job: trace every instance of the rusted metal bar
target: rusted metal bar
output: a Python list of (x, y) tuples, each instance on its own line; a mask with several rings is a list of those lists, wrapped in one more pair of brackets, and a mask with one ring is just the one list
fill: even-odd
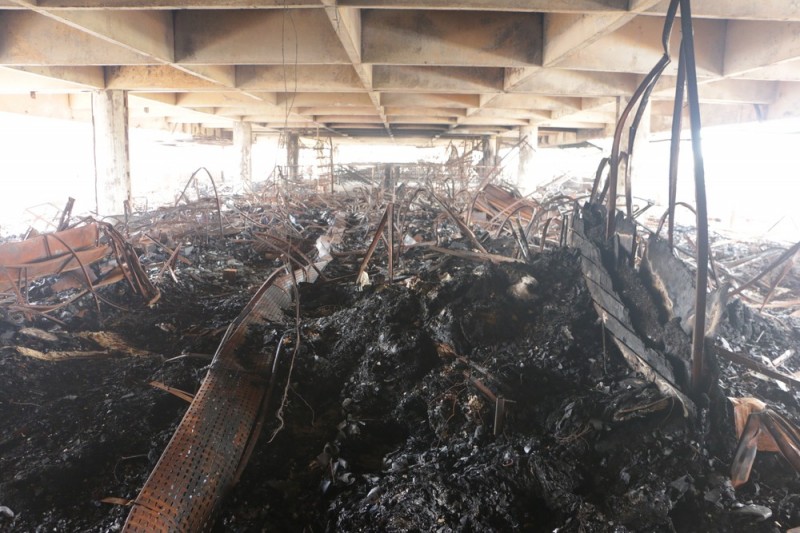
[(707, 206), (701, 137), (701, 120), (694, 48), (692, 15), (689, 0), (680, 0), (682, 34), (687, 86), (687, 91), (692, 138), (692, 145), (694, 160), (695, 190), (697, 218), (697, 256), (695, 318), (692, 340), (692, 386), (695, 393), (701, 392), (704, 376), (704, 360), (706, 305), (707, 296), (709, 247)]
[(602, 175), (605, 168), (609, 164), (610, 160), (607, 156), (601, 159), (601, 160), (596, 171), (595, 177), (591, 191), (589, 199), (589, 203), (593, 203), (595, 202), (599, 186), (602, 180)]
[(749, 281), (740, 286), (731, 292), (731, 296), (734, 296), (753, 286), (770, 272), (792, 257), (800, 251), (800, 241), (799, 241), (784, 252), (757, 275)]
[(221, 209), (221, 204), (217, 188), (214, 180), (210, 172), (206, 167), (200, 167), (192, 173), (182, 192), (176, 201), (175, 206), (179, 204), (181, 199), (185, 198), (186, 191), (193, 181), (196, 186), (196, 175), (202, 170), (206, 173), (212, 185), (215, 197), (218, 217), (220, 236), (224, 238), (224, 232)]
[(780, 381), (800, 390), (800, 380), (794, 377), (778, 371), (760, 363), (745, 355), (736, 353), (717, 346), (714, 349), (716, 354), (730, 361), (748, 368), (766, 376)]
[(678, 66), (678, 74), (677, 78), (672, 121), (669, 168), (668, 207), (668, 244), (671, 249), (674, 244), (675, 211), (677, 194), (677, 183), (680, 149), (680, 139), (682, 127), (682, 112), (686, 80), (685, 61), (685, 54), (683, 41), (681, 41)]
[(64, 230), (68, 227), (75, 201), (75, 199), (69, 196), (66, 206), (62, 212), (60, 220), (56, 230), (60, 232)]
[(524, 261), (517, 259), (501, 255), (489, 253), (478, 253), (466, 250), (459, 250), (439, 247), (437, 246), (429, 246), (428, 249), (436, 252), (461, 258), (482, 261), (486, 261), (496, 263), (504, 263), (508, 262), (519, 263), (524, 263)]
[(450, 207), (436, 195), (431, 190), (429, 193), (443, 208), (449, 217), (459, 228), (459, 229), (468, 239), (480, 252), (487, 253), (487, 251), (478, 240), (474, 233), (472, 231)]
[(394, 203), (390, 202), (387, 207), (386, 215), (387, 219), (388, 245), (388, 281), (391, 283), (394, 279)]
[[(665, 53), (637, 88), (624, 110), (616, 126), (609, 163), (610, 169), (608, 181), (609, 185), (609, 192), (607, 208), (606, 231), (606, 238), (610, 239), (615, 232), (616, 214), (617, 183), (619, 174), (620, 156), (620, 146), (625, 123), (632, 109), (643, 96), (648, 96), (663, 71), (671, 61), (669, 50), (669, 44), (671, 32), (677, 10), (679, 0), (672, 0), (667, 11), (662, 37), (662, 46)], [(646, 105), (644, 98), (641, 103)]]
[(167, 385), (161, 382), (157, 381), (151, 381), (149, 384), (153, 387), (159, 389), (175, 396), (181, 399), (190, 403), (194, 400), (194, 395), (191, 394), (184, 391)]
[(525, 261), (529, 262), (531, 258), (531, 253), (527, 238), (524, 230), (518, 217), (515, 221), (517, 226), (518, 238), (519, 243), (521, 252)]
[(375, 232), (373, 239), (361, 264), (358, 271), (357, 278), (356, 276), (357, 283), (360, 283), (369, 262), (375, 250), (387, 223), (389, 210), (387, 206)]

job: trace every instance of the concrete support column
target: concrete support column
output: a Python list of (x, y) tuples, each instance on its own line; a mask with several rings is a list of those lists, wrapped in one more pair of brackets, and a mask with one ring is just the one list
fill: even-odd
[(247, 186), (252, 185), (252, 125), (248, 122), (240, 121), (233, 124), (233, 143), (235, 152), (236, 162), (235, 172), (239, 175), (243, 183)]
[(538, 146), (538, 126), (524, 126), (519, 128), (519, 138), (521, 142), (519, 149), (519, 157), (517, 179), (517, 186), (527, 185), (535, 183), (535, 157)]
[(92, 113), (94, 144), (95, 184), (96, 210), (99, 215), (109, 215), (124, 213), (124, 202), (130, 200), (132, 193), (130, 170), (128, 126), (128, 109), (127, 92), (119, 90), (100, 90), (92, 92)]
[(482, 140), (483, 158), (481, 164), (482, 166), (487, 167), (486, 172), (490, 171), (491, 167), (494, 167), (497, 161), (497, 136), (493, 135), (491, 136), (484, 136)]
[(291, 179), (297, 179), (299, 172), (298, 173), (299, 161), (299, 134), (295, 133), (287, 133), (286, 142), (288, 177)]

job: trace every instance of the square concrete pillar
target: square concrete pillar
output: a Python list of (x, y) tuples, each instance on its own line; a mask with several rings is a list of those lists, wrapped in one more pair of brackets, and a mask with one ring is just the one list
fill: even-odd
[(299, 174), (299, 134), (295, 133), (286, 133), (286, 148), (287, 156), (286, 158), (288, 170), (288, 177), (293, 180), (297, 179)]
[(519, 138), (521, 142), (519, 146), (517, 181), (517, 186), (529, 185), (533, 185), (536, 180), (535, 174), (536, 170), (535, 165), (535, 157), (538, 146), (538, 126), (524, 126), (519, 128)]
[(128, 109), (127, 92), (119, 90), (101, 90), (92, 92), (92, 112), (94, 140), (95, 184), (96, 210), (99, 215), (109, 215), (124, 213), (124, 202), (130, 200), (132, 192), (130, 172), (129, 140), (128, 131)]
[(233, 125), (233, 143), (235, 154), (235, 172), (246, 186), (252, 185), (252, 126), (250, 122), (238, 121)]

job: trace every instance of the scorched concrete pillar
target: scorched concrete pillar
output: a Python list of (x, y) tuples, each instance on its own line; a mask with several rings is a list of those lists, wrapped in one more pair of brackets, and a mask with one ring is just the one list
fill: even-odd
[(482, 166), (485, 167), (485, 173), (489, 173), (496, 164), (497, 148), (497, 137), (493, 135), (483, 137), (482, 142), (483, 155)]
[(96, 210), (99, 215), (108, 215), (124, 213), (124, 201), (130, 200), (132, 192), (130, 172), (127, 92), (119, 90), (101, 90), (92, 92), (92, 113), (94, 133), (94, 153)]
[(299, 157), (299, 135), (296, 133), (287, 133), (286, 143), (287, 157), (288, 177), (291, 179), (297, 179), (298, 175)]
[(519, 146), (517, 185), (521, 186), (534, 183), (535, 163), (535, 155), (538, 148), (538, 126), (528, 126), (526, 127), (520, 127), (519, 136), (521, 144)]
[(252, 125), (248, 122), (240, 121), (233, 124), (233, 142), (236, 160), (236, 171), (239, 175), (243, 183), (247, 186), (252, 185)]

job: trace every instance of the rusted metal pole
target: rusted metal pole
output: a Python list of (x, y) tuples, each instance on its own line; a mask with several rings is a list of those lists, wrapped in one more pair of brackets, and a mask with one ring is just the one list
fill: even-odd
[(694, 50), (693, 31), (690, 0), (680, 0), (682, 36), (687, 84), (687, 90), (692, 139), (692, 146), (694, 159), (696, 218), (697, 264), (695, 306), (695, 317), (692, 341), (692, 388), (696, 394), (701, 392), (704, 374), (706, 305), (707, 296), (709, 251), (707, 207), (701, 137), (701, 121)]
[(680, 140), (682, 125), (682, 110), (684, 99), (684, 93), (686, 81), (684, 44), (682, 40), (680, 50), (678, 68), (671, 134), (669, 173), (668, 206), (668, 240), (669, 248), (672, 249), (674, 245), (674, 238), (675, 212), (677, 192), (677, 181), (680, 147)]

